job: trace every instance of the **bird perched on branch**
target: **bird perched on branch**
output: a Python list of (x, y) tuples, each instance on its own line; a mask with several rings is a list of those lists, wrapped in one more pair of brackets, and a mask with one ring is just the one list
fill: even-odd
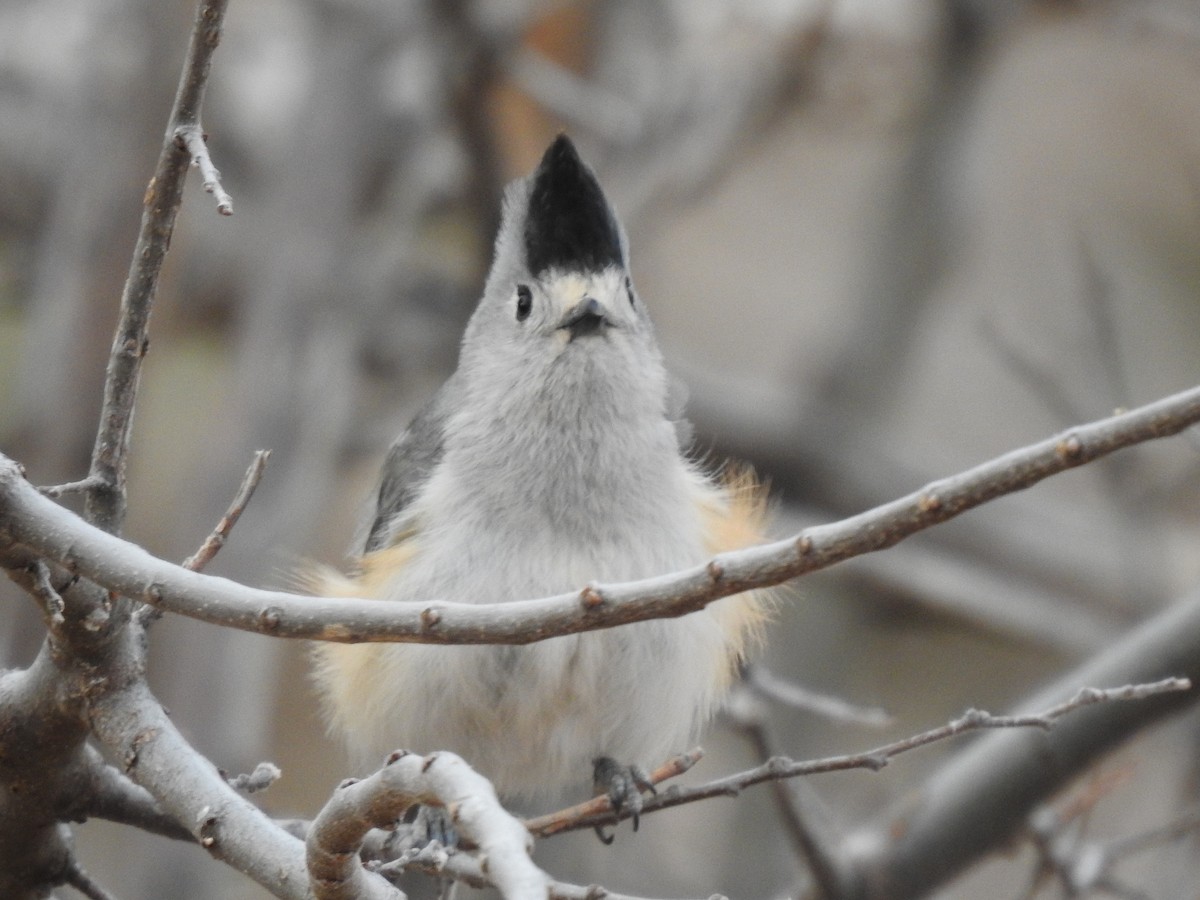
[[(751, 476), (711, 477), (686, 455), (671, 386), (646, 308), (631, 280), (626, 237), (596, 179), (565, 135), (551, 144), (534, 174), (508, 186), (492, 268), (481, 300), (465, 331), (457, 370), (392, 446), (382, 470), (377, 505), (353, 576), (325, 573), (313, 588), (326, 594), (493, 604), (563, 593), (594, 582), (630, 581), (694, 566), (716, 553), (760, 540), (764, 498)], [(440, 646), (380, 643), (319, 646), (316, 675), (330, 724), (362, 761), (377, 762), (394, 747), (455, 751), (491, 779), (501, 796), (530, 799), (558, 793), (592, 773), (599, 790), (608, 791), (615, 805), (641, 808), (642, 770), (685, 748), (720, 703), (763, 612), (762, 596), (747, 594), (723, 599), (683, 617), (642, 622), (520, 646)]]

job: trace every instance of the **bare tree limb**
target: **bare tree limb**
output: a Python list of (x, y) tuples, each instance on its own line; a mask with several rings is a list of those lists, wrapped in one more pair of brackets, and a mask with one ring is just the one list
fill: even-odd
[(609, 142), (628, 145), (633, 144), (646, 125), (642, 113), (628, 98), (591, 80), (583, 78), (532, 49), (523, 47), (514, 52), (505, 60), (508, 73), (533, 98), (565, 122), (585, 127)]
[[(549, 900), (644, 900), (646, 899), (611, 891), (599, 885), (591, 885), (583, 886), (554, 881), (549, 885)], [(728, 900), (723, 895), (714, 894), (706, 900)]]
[[(1187, 679), (1170, 678), (1109, 689), (1084, 688), (1076, 690), (1070, 698), (1027, 714), (995, 716), (974, 709), (943, 726), (884, 745), (864, 753), (797, 762), (774, 756), (759, 767), (689, 789), (671, 788), (646, 801), (644, 813), (717, 796), (734, 796), (753, 784), (798, 776), (857, 768), (878, 770), (894, 756), (955, 736), (982, 729), (1046, 731), (1086, 707), (1126, 700), (1142, 701), (1128, 706), (1136, 708), (1149, 698), (1188, 691), (1192, 685)], [(545, 837), (563, 831), (616, 823), (620, 817), (613, 814), (606, 798), (601, 797), (575, 807), (526, 821), (524, 826), (532, 833)], [(861, 848), (855, 840), (837, 847), (827, 846), (828, 880), (821, 883), (829, 896), (857, 896), (854, 877), (863, 873), (852, 868), (856, 861), (845, 848)], [(492, 882), (460, 854), (432, 862), (420, 859), (405, 861), (413, 867), (481, 887)], [(674, 773), (676, 766), (689, 767), (700, 755), (697, 750), (656, 770), (651, 779), (657, 783)], [(596, 896), (595, 889), (556, 884), (551, 885), (551, 898)], [(1191, 817), (1184, 817), (1163, 830), (1163, 840), (1194, 827)], [(300, 836), (312, 832), (308, 823), (294, 822), (287, 830)], [(885, 892), (866, 896), (891, 896)], [(356, 839), (360, 845), (365, 832)]]
[(267, 816), (237, 793), (211, 764), (185, 741), (142, 679), (123, 686), (116, 686), (94, 699), (89, 712), (94, 735), (122, 765), (128, 776), (148, 790), (168, 815), (186, 827), (205, 851), (258, 882), (275, 896), (289, 900), (311, 900), (305, 866), (303, 844), (271, 821)]
[(98, 752), (88, 746), (85, 754), (91, 767), (91, 789), (82, 806), (81, 813), (86, 816), (92, 816), (138, 828), (151, 833), (177, 840), (191, 842), (195, 840), (194, 835), (174, 818), (166, 813), (150, 793), (130, 780), (104, 761)]
[[(0, 776), (6, 801), (0, 809), (0, 894), (15, 897), (45, 896), (53, 886), (69, 881), (94, 897), (105, 896), (73, 862), (67, 823), (85, 805), (97, 771), (85, 751), (89, 720), (114, 686), (143, 685), (144, 660), (136, 644), (142, 633), (128, 626), (128, 603), (91, 584), (73, 580), (56, 593), (50, 585), (48, 568), (42, 561), (28, 571), (28, 558), (20, 569), (10, 569), (9, 575), (43, 602), (52, 632), (31, 668), (0, 677)], [(85, 516), (97, 529), (118, 534), (125, 518), (127, 454), (141, 364), (146, 351), (150, 309), (180, 203), (188, 158), (175, 147), (173, 129), (182, 122), (197, 120), (212, 53), (217, 45), (225, 0), (202, 0), (156, 171), (145, 194), (141, 227), (122, 296), (120, 314), (107, 368), (103, 406), (87, 478), (50, 490), (49, 494), (86, 489)]]
[[(476, 888), (495, 887), (495, 882), (481, 855), (470, 852), (448, 852), (438, 844), (430, 844), (397, 859), (390, 859), (394, 853), (390, 840), (394, 833), (374, 828), (367, 834), (359, 834), (360, 850), (358, 857), (368, 862), (368, 868), (386, 877), (406, 871), (420, 871), (432, 877), (447, 879)], [(615, 893), (598, 885), (580, 886), (548, 880), (549, 900), (643, 900), (636, 897)], [(552, 834), (555, 830), (553, 823), (569, 817), (586, 807), (592, 809), (609, 808), (605, 797), (560, 812), (525, 821), (524, 825), (531, 834)], [(658, 783), (687, 769), (703, 755), (698, 748), (668, 762), (651, 774), (651, 780)], [(288, 820), (277, 823), (294, 836), (306, 841), (316, 823), (302, 820)], [(716, 895), (708, 900), (721, 900)], [(391, 860), (381, 864), (379, 860)]]
[(724, 596), (773, 585), (860, 555), (890, 547), (907, 537), (1003, 495), (1029, 487), (1042, 479), (1141, 442), (1175, 434), (1200, 420), (1200, 388), (1194, 388), (1126, 412), (1063, 432), (1049, 439), (1009, 453), (869, 511), (832, 524), (810, 528), (791, 538), (716, 556), (706, 564), (685, 571), (622, 584), (590, 585), (577, 594), (493, 604), (306, 598), (280, 592), (258, 590), (190, 572), (156, 558), (137, 547), (91, 528), (26, 484), (16, 463), (0, 457), (0, 527), (10, 538), (117, 593), (140, 598), (154, 606), (217, 624), (275, 636), (348, 642), (397, 641), (448, 644), (477, 643), (519, 644), (652, 618), (684, 615)]
[(490, 783), (453, 753), (437, 753), (424, 757), (398, 750), (385, 767), (362, 781), (349, 781), (340, 786), (311, 825), (306, 841), (309, 871), (317, 900), (393, 900), (401, 895), (365, 870), (357, 854), (367, 833), (374, 828), (390, 828), (414, 804), (430, 804), (445, 807), (458, 830), (476, 844), (487, 862), (486, 873), (489, 881), (509, 900), (547, 900), (549, 878), (530, 860), (531, 837), (521, 823), (502, 808)]
[(87, 732), (80, 720), (81, 697), (61, 689), (59, 662), (60, 650), (47, 641), (29, 668), (0, 673), (0, 771), (4, 800), (0, 809), (0, 896), (22, 900), (44, 896), (56, 885), (62, 884), (74, 858), (70, 830), (63, 822), (77, 808), (78, 800), (89, 788), (88, 769), (81, 757)]
[[(578, 886), (562, 882), (552, 882), (550, 886), (550, 900), (643, 900), (645, 899), (613, 892), (599, 885)], [(713, 894), (706, 900), (729, 900), (724, 895)]]
[(123, 525), (126, 503), (126, 461), (142, 361), (147, 351), (150, 311), (180, 206), (189, 157), (175, 139), (180, 127), (197, 126), (214, 50), (218, 44), (227, 0), (203, 0), (199, 7), (157, 167), (146, 191), (141, 225), (121, 301), (119, 321), (107, 369), (103, 407), (88, 479), (100, 482), (89, 487), (84, 511), (88, 521), (111, 533), (119, 533)]
[[(1049, 733), (1031, 729), (995, 731), (971, 744), (916, 791), (920, 803), (907, 798), (847, 839), (847, 846), (854, 848), (845, 861), (841, 897), (899, 900), (924, 895), (1025, 827), (1031, 811), (1103, 754), (1142, 729), (1193, 704), (1193, 695), (1174, 692), (1132, 703), (1082, 710), (1063, 720)], [(1159, 614), (1024, 704), (1025, 710), (1044, 710), (1074, 697), (1080, 684), (1148, 682), (1172, 675), (1200, 680), (1200, 655), (1196, 644), (1200, 631), (1200, 595), (1195, 595)]]
[[(888, 743), (862, 753), (840, 755), (799, 762), (779, 755), (754, 768), (690, 788), (668, 790), (645, 800), (642, 814), (720, 796), (735, 797), (748, 787), (772, 780), (854, 769), (881, 770), (895, 756), (969, 732), (990, 729), (1018, 732), (1033, 729), (1043, 732), (1050, 730), (1062, 718), (1087, 706), (1124, 700), (1141, 700), (1158, 695), (1190, 691), (1191, 683), (1187, 678), (1167, 678), (1156, 682), (1132, 685), (1111, 689), (1081, 688), (1069, 699), (1025, 715), (997, 716), (974, 708), (942, 726)], [(576, 818), (560, 830), (571, 830), (612, 824), (631, 815), (627, 809), (618, 815), (610, 810), (602, 814)]]

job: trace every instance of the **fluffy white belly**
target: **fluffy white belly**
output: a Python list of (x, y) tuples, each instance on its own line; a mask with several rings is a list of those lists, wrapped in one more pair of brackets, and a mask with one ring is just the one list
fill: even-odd
[[(424, 753), (445, 748), (461, 755), (492, 780), (502, 795), (529, 797), (556, 793), (565, 786), (590, 784), (592, 760), (602, 755), (650, 767), (686, 747), (718, 698), (729, 670), (730, 642), (715, 611), (704, 610), (682, 618), (644, 622), (521, 646), (450, 647), (410, 644), (378, 644), (322, 647), (319, 677), (326, 682), (330, 710), (361, 766), (372, 767), (399, 746)], [(673, 510), (662, 510), (648, 528), (629, 523), (577, 546), (534, 526), (522, 531), (515, 547), (512, 534), (471, 526), (471, 517), (459, 517), (452, 527), (430, 527), (413, 540), (411, 557), (394, 575), (381, 595), (387, 599), (492, 603), (577, 590), (590, 581), (624, 581), (662, 573), (701, 563), (706, 551), (699, 504), (686, 498)]]

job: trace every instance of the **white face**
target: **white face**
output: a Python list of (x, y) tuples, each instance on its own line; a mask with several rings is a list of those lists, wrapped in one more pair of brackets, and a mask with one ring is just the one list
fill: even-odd
[(624, 270), (612, 265), (599, 272), (549, 271), (537, 278), (517, 276), (503, 285), (494, 284), (469, 325), (460, 367), (475, 397), (487, 397), (513, 414), (528, 414), (549, 404), (565, 410), (581, 404), (606, 409), (608, 415), (636, 414), (665, 407), (665, 375), (649, 317)]
[(508, 302), (515, 332), (533, 332), (539, 336), (551, 338), (559, 353), (572, 341), (621, 339), (613, 332), (626, 332), (638, 330), (643, 326), (645, 317), (626, 275), (613, 266), (599, 273), (551, 272), (539, 279), (532, 279), (516, 285)]

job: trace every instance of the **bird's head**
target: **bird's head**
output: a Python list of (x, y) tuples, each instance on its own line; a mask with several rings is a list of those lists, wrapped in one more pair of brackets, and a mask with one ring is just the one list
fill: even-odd
[(618, 383), (633, 374), (650, 381), (644, 386), (653, 392), (661, 376), (661, 362), (649, 317), (634, 288), (629, 270), (626, 238), (596, 178), (564, 134), (548, 147), (535, 172), (509, 186), (492, 269), (481, 301), (469, 325), (463, 343), (463, 367), (498, 387), (514, 380), (580, 384), (582, 378)]

